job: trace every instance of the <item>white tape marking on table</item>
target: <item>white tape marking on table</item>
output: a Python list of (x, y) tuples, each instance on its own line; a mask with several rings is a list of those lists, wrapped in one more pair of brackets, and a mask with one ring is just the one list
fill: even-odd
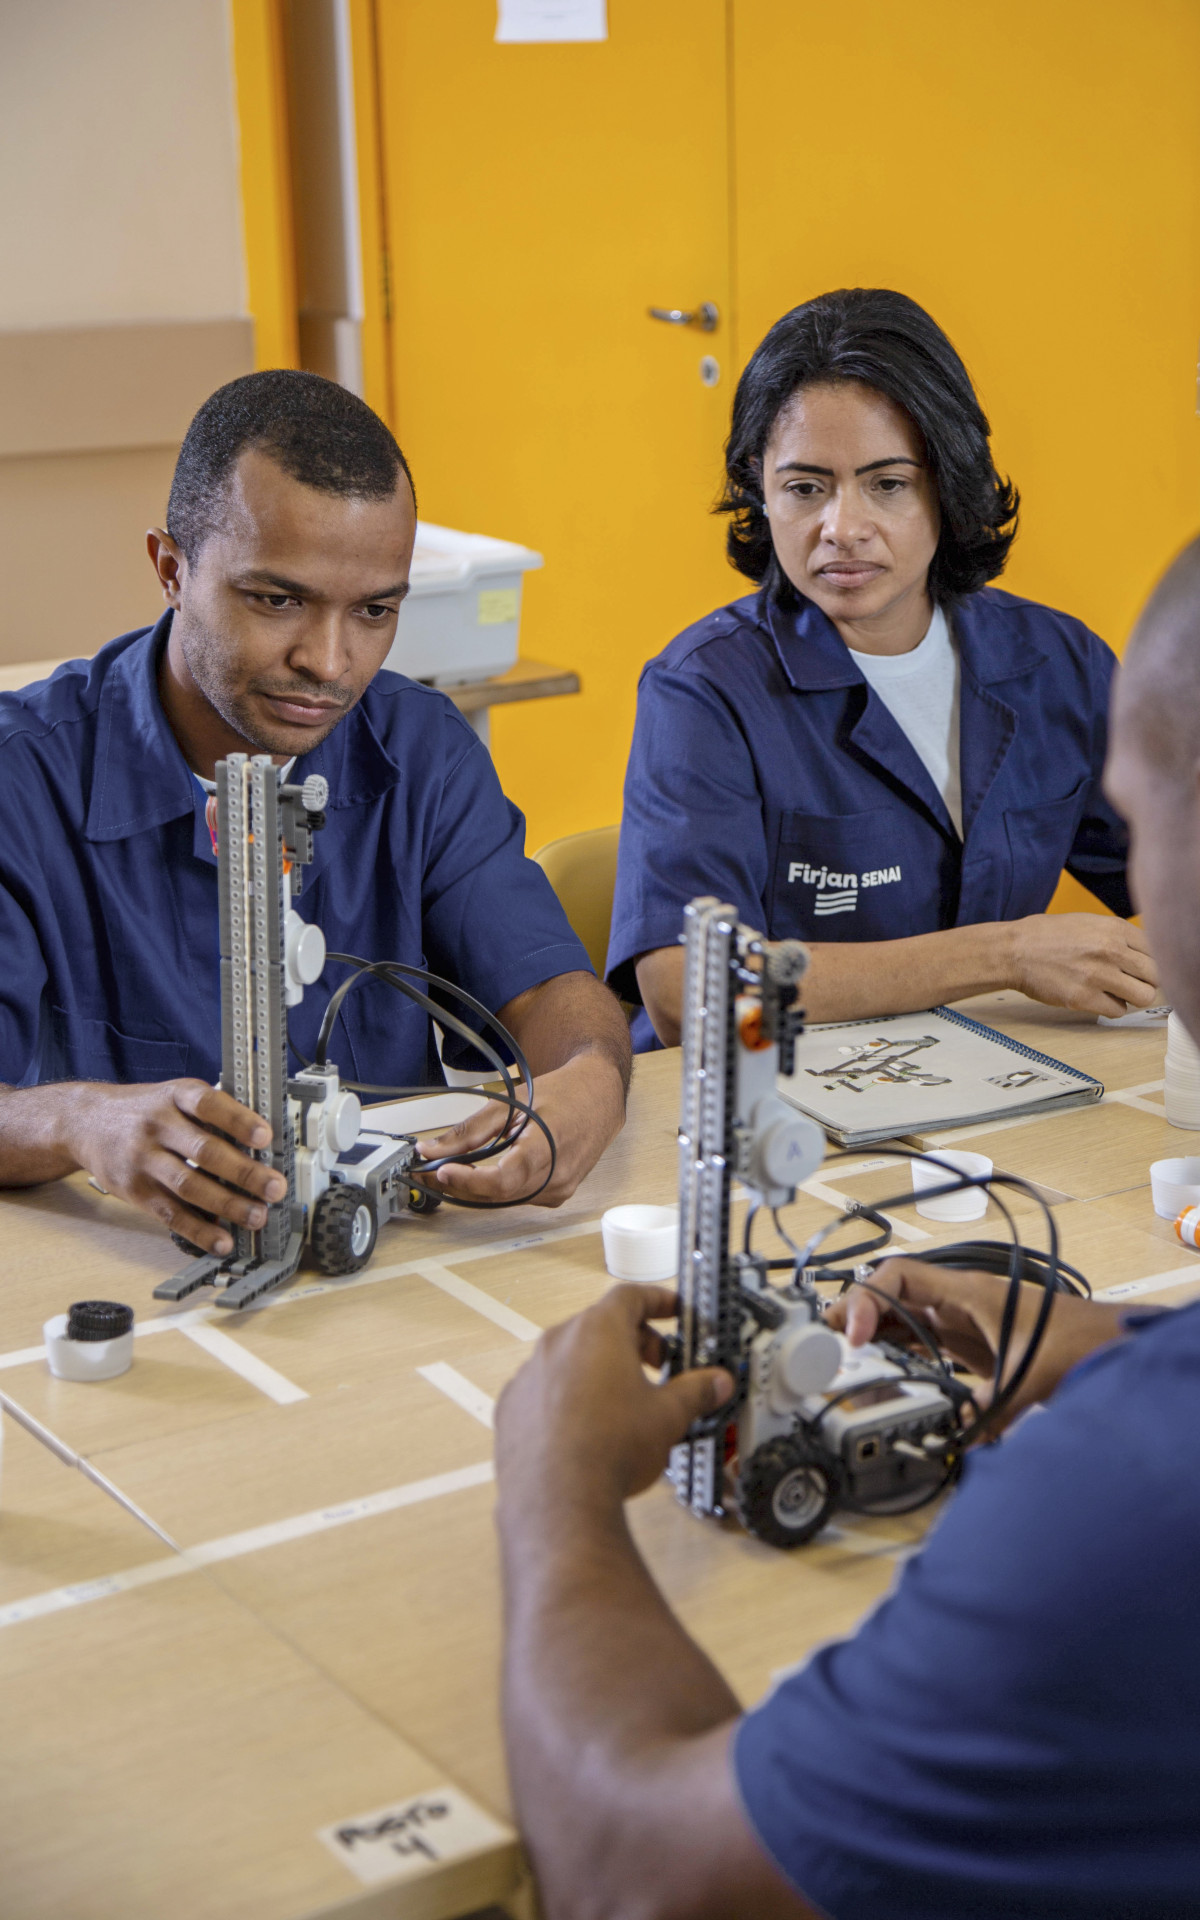
[[(168, 1331), (188, 1331), (191, 1325), (204, 1322), (210, 1317), (212, 1309), (202, 1308), (138, 1321), (133, 1328), (135, 1338)], [(0, 1370), (32, 1364), (46, 1357), (44, 1343), (39, 1345), (0, 1354)]]
[(276, 1545), (285, 1544), (347, 1524), (374, 1517), (489, 1482), (493, 1476), (493, 1463), (489, 1460), (381, 1492), (295, 1516), (185, 1549), (182, 1557), (198, 1567), (219, 1563)]
[[(801, 1191), (835, 1208), (840, 1212), (844, 1212), (857, 1203), (850, 1198), (816, 1178), (812, 1178), (802, 1184)], [(898, 1236), (912, 1242), (925, 1242), (933, 1237), (930, 1233), (890, 1214), (885, 1213), (883, 1217)]]
[(1111, 1302), (1151, 1292), (1170, 1289), (1185, 1285), (1200, 1283), (1200, 1265), (1171, 1270), (1095, 1291), (1093, 1297), (1096, 1301)]
[(489, 1483), (493, 1477), (493, 1462), (487, 1460), (453, 1471), (214, 1540), (181, 1551), (177, 1555), (17, 1600), (0, 1608), (0, 1629), (184, 1574), (268, 1548)]
[(482, 1425), (491, 1430), (494, 1422), (495, 1401), (455, 1369), (444, 1362), (437, 1362), (417, 1369), (418, 1374)]
[(218, 1361), (278, 1404), (289, 1404), (309, 1398), (307, 1392), (218, 1328), (206, 1322), (195, 1321), (181, 1329), (188, 1338)]
[[(340, 1280), (314, 1281), (261, 1298), (243, 1311), (247, 1315), (408, 1276), (422, 1277), (427, 1261), (419, 1259), (374, 1268)], [(465, 1262), (508, 1255), (531, 1248), (601, 1233), (598, 1218), (494, 1242), (484, 1242), (448, 1251), (448, 1260), (456, 1266)], [(135, 1337), (174, 1331), (187, 1331), (191, 1325), (204, 1325), (223, 1318), (234, 1327), (242, 1323), (242, 1314), (212, 1305), (140, 1320), (134, 1324)], [(43, 1344), (0, 1355), (0, 1370), (30, 1364), (46, 1357)], [(511, 1317), (526, 1329), (516, 1336), (523, 1339), (538, 1337), (543, 1329), (515, 1314)], [(496, 1321), (513, 1331), (512, 1324)], [(490, 1299), (475, 1288), (471, 1292)], [(441, 1262), (434, 1263), (445, 1272)]]
[(445, 1862), (512, 1844), (515, 1838), (513, 1831), (486, 1812), (458, 1788), (439, 1786), (390, 1806), (359, 1814), (317, 1831), (317, 1836), (362, 1883), (370, 1885), (410, 1878)]
[(36, 1346), (12, 1351), (0, 1356), (0, 1369), (14, 1368), (30, 1364), (45, 1358), (45, 1345)]
[(179, 1576), (191, 1570), (184, 1555), (155, 1560), (90, 1580), (32, 1595), (0, 1607), (0, 1629)]
[(413, 1264), (413, 1271), (464, 1305), (522, 1341), (535, 1341), (541, 1336), (542, 1328), (456, 1274), (439, 1262), (430, 1260)]

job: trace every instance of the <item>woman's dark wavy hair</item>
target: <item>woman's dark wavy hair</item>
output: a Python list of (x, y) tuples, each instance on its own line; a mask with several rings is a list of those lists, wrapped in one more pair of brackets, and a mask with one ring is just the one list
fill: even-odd
[(930, 597), (939, 604), (976, 590), (1001, 573), (1017, 529), (1019, 493), (997, 473), (989, 450), (989, 427), (964, 366), (946, 335), (915, 301), (887, 289), (849, 289), (824, 294), (797, 307), (774, 324), (753, 355), (738, 382), (726, 452), (726, 484), (716, 510), (731, 515), (726, 547), (731, 565), (787, 602), (795, 594), (776, 558), (763, 505), (762, 463), (769, 438), (782, 409), (799, 388), (855, 380), (885, 395), (906, 412), (921, 433), (939, 497), (942, 530), (929, 574)]

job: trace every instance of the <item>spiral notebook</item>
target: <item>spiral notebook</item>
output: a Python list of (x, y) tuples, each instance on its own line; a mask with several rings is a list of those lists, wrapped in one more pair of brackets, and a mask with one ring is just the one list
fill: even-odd
[(797, 1041), (793, 1074), (778, 1078), (779, 1093), (811, 1117), (840, 1145), (854, 1147), (896, 1137), (1055, 1111), (1093, 1103), (1103, 1097), (1104, 1085), (1087, 1074), (1044, 1055), (951, 1009), (941, 1007), (925, 1012), (809, 1028)]

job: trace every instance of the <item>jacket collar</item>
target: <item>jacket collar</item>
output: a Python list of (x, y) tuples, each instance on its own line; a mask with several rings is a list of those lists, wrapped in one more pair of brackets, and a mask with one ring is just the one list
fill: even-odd
[(170, 628), (171, 614), (168, 610), (154, 627), (136, 634), (114, 654), (105, 671), (98, 704), (95, 756), (85, 836), (90, 841), (119, 841), (193, 812), (197, 788), (157, 696), (157, 670)]
[[(790, 685), (798, 692), (822, 691), (861, 684), (864, 680), (832, 623), (814, 603), (802, 597), (795, 608), (784, 608), (762, 589), (755, 600), (757, 618), (770, 635), (779, 663)], [(1044, 663), (1047, 655), (1023, 632), (1023, 624), (1013, 620), (1002, 600), (985, 589), (956, 601), (948, 610), (964, 671), (978, 687), (993, 686), (1028, 673)]]
[[(943, 800), (918, 755), (884, 703), (873, 694), (830, 620), (812, 602), (802, 598), (796, 609), (786, 609), (769, 600), (765, 590), (758, 597), (756, 613), (770, 635), (783, 672), (794, 689), (802, 693), (862, 686), (862, 701), (838, 737), (853, 754), (867, 759), (888, 784), (907, 791), (947, 835), (957, 838)], [(1017, 711), (992, 689), (1030, 673), (1045, 663), (1046, 653), (1031, 640), (1002, 598), (985, 590), (957, 601), (950, 613), (961, 664), (960, 743), (964, 837), (969, 834), (1014, 740), (1018, 723)]]
[[(165, 715), (158, 693), (158, 669), (173, 615), (168, 611), (153, 628), (137, 633), (115, 653), (105, 672), (97, 710), (96, 748), (85, 836), (90, 841), (119, 841), (195, 812), (200, 792)], [(298, 760), (291, 779), (301, 783), (309, 773), (322, 773), (330, 784), (329, 810), (356, 806), (377, 798), (401, 780), (401, 769), (386, 751), (371, 715), (369, 694), (320, 745)]]

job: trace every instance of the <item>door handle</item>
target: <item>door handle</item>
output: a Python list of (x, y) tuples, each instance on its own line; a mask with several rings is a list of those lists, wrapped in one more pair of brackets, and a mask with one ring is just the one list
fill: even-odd
[(696, 309), (692, 311), (675, 308), (650, 307), (647, 314), (654, 319), (676, 326), (694, 326), (705, 332), (715, 332), (719, 323), (719, 310), (715, 303), (706, 300)]

